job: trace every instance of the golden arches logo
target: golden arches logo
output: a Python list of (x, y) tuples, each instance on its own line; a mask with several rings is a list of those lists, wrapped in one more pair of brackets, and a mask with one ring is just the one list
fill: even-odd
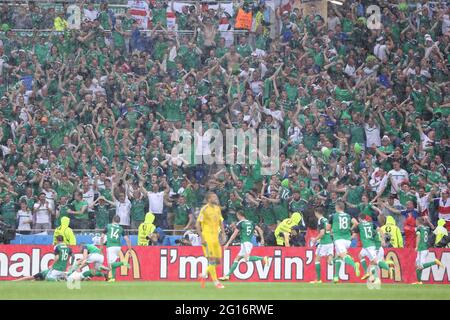
[[(391, 251), (386, 254), (385, 260), (392, 260), (394, 263), (394, 274), (393, 281), (398, 282), (402, 281), (402, 275), (400, 261), (397, 254), (393, 251)], [(387, 279), (389, 278), (389, 271), (385, 270), (381, 270), (381, 277)]]
[[(132, 261), (131, 265), (134, 279), (140, 279), (141, 277), (139, 260), (136, 253), (133, 249), (126, 251), (125, 256), (122, 251), (120, 251), (119, 256), (121, 261), (129, 262), (130, 258), (130, 256)], [(128, 271), (129, 269), (124, 266), (121, 266), (120, 271), (120, 275), (122, 276), (126, 276), (128, 275)]]

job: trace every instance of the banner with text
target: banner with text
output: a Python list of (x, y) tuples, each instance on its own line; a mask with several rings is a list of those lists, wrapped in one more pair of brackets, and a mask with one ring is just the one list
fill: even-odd
[[(117, 272), (119, 280), (127, 280), (182, 281), (197, 280), (199, 276), (207, 266), (207, 260), (202, 254), (201, 247), (140, 247), (136, 246), (129, 253), (124, 246), (121, 258), (127, 260), (132, 265), (130, 269), (123, 267)], [(310, 281), (315, 279), (314, 249), (294, 247), (289, 248), (273, 247), (255, 247), (251, 255), (268, 256), (269, 263), (263, 267), (262, 261), (252, 262), (241, 262), (231, 279), (237, 281), (271, 281), (275, 282)], [(23, 245), (0, 245), (0, 280), (9, 280), (32, 275), (48, 268), (54, 257), (52, 246)], [(389, 279), (388, 271), (382, 271), (383, 282), (388, 283), (396, 282), (409, 283), (416, 281), (415, 264), (416, 252), (411, 249), (386, 249), (386, 258), (394, 261), (395, 265), (394, 280)], [(431, 249), (427, 258), (430, 262), (436, 258), (442, 261), (444, 268), (440, 268), (436, 265), (424, 270), (422, 274), (422, 280), (426, 283), (450, 284), (450, 249)], [(239, 252), (239, 247), (233, 247), (224, 251), (223, 263), (219, 268), (219, 276), (228, 272), (235, 256)], [(355, 282), (362, 282), (355, 276), (351, 267), (347, 265), (341, 269), (339, 276), (342, 281)], [(322, 280), (331, 281), (333, 276), (333, 268), (322, 261)], [(353, 257), (357, 257), (361, 248), (349, 249)], [(81, 256), (79, 248), (74, 247), (73, 251), (77, 253), (76, 257)]]

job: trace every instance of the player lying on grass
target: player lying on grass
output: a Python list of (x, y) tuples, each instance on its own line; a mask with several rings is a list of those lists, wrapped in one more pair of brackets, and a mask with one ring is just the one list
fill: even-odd
[[(354, 231), (355, 233), (359, 233), (362, 246), (359, 256), (360, 261), (362, 268), (363, 266), (364, 273), (363, 277), (360, 279), (364, 280), (368, 278), (372, 272), (371, 271), (375, 268), (375, 274), (378, 275), (376, 268), (377, 266), (385, 270), (390, 270), (389, 265), (395, 264), (391, 261), (387, 262), (383, 260), (378, 260), (377, 256), (377, 252), (375, 244), (375, 238), (380, 237), (377, 230), (373, 223), (367, 220), (367, 215), (362, 212), (359, 216), (359, 222), (358, 226)], [(370, 268), (368, 269), (366, 258), (369, 260)], [(376, 277), (377, 281), (380, 281), (378, 276)]]
[(316, 276), (316, 280), (309, 282), (312, 283), (322, 283), (321, 278), (321, 259), (325, 257), (327, 258), (327, 264), (332, 266), (333, 262), (334, 248), (333, 241), (331, 235), (331, 227), (328, 222), (328, 219), (324, 217), (323, 210), (321, 209), (315, 209), (314, 213), (318, 221), (318, 227), (319, 233), (317, 237), (311, 239), (314, 245), (318, 244), (315, 254), (316, 254), (315, 261)]
[(434, 228), (434, 227), (428, 219), (428, 217), (418, 217), (416, 220), (416, 246), (415, 250), (417, 251), (416, 268), (417, 281), (412, 284), (422, 284), (422, 270), (428, 268), (434, 265), (438, 265), (439, 267), (443, 267), (443, 264), (437, 259), (431, 262), (426, 262), (429, 258), (429, 240), (430, 230)]
[(208, 266), (206, 271), (200, 276), (201, 286), (203, 289), (205, 286), (205, 282), (208, 272), (217, 289), (223, 289), (224, 287), (219, 281), (217, 277), (216, 266), (221, 264), (222, 250), (219, 240), (219, 231), (223, 242), (225, 242), (225, 229), (223, 223), (223, 218), (221, 214), (221, 210), (218, 198), (216, 194), (211, 192), (207, 196), (207, 203), (200, 211), (196, 224), (196, 229), (198, 234), (201, 235), (202, 247), (205, 256), (208, 260)]
[(356, 219), (351, 217), (349, 214), (344, 212), (345, 204), (341, 201), (337, 201), (335, 207), (336, 211), (331, 218), (331, 227), (335, 250), (336, 251), (335, 268), (333, 280), (335, 283), (339, 282), (339, 271), (343, 265), (345, 269), (345, 263), (351, 265), (354, 269), (356, 277), (360, 277), (359, 263), (354, 261), (352, 257), (347, 252), (347, 251), (351, 244), (352, 234), (351, 230), (356, 228), (358, 223)]
[(48, 273), (52, 270), (49, 269), (45, 269), (47, 270), (44, 270), (35, 274), (36, 275), (23, 277), (22, 278), (13, 280), (11, 281), (45, 281), (43, 280), (51, 281), (55, 281), (47, 278)]
[(130, 240), (128, 236), (124, 234), (124, 229), (119, 225), (120, 217), (116, 214), (113, 218), (112, 223), (107, 225), (101, 238), (101, 243), (103, 243), (106, 236), (107, 256), (108, 265), (111, 272), (111, 276), (108, 280), (108, 282), (114, 282), (116, 274), (116, 269), (121, 266), (130, 267), (127, 261), (122, 261), (116, 262), (120, 258), (121, 246), (121, 237), (123, 237), (126, 243), (129, 251), (131, 248), (131, 244)]
[(242, 211), (238, 211), (236, 214), (238, 221), (235, 229), (233, 233), (227, 243), (225, 244), (224, 249), (228, 249), (227, 248), (240, 233), (240, 250), (233, 263), (229, 272), (224, 276), (219, 279), (223, 281), (228, 281), (230, 277), (238, 266), (239, 261), (243, 259), (247, 262), (248, 261), (262, 261), (263, 265), (266, 265), (268, 260), (267, 256), (262, 257), (258, 256), (251, 256), (253, 245), (251, 241), (255, 230), (257, 231), (261, 239), (261, 245), (264, 245), (264, 235), (263, 230), (252, 222), (246, 219), (245, 215)]
[[(81, 246), (81, 252), (83, 255), (81, 262), (77, 269), (78, 272), (81, 272), (82, 268), (89, 264), (93, 264), (94, 268), (86, 271), (82, 273), (83, 278), (103, 277), (108, 281), (108, 274), (110, 270), (108, 267), (103, 266), (104, 261), (104, 257), (102, 251), (97, 247), (93, 244), (86, 244)], [(107, 272), (101, 272), (105, 270)]]

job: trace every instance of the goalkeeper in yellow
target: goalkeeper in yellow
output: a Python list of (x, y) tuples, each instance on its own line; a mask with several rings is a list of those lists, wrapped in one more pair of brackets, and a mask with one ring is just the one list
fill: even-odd
[(209, 193), (207, 196), (207, 204), (201, 208), (196, 224), (197, 233), (201, 236), (202, 244), (202, 248), (205, 256), (208, 260), (208, 266), (206, 271), (200, 278), (202, 288), (204, 288), (208, 272), (217, 289), (223, 289), (224, 287), (218, 280), (216, 270), (216, 266), (220, 265), (222, 256), (222, 250), (219, 239), (219, 232), (223, 243), (226, 241), (225, 230), (223, 223), (223, 218), (221, 214), (221, 210), (218, 198), (215, 193)]

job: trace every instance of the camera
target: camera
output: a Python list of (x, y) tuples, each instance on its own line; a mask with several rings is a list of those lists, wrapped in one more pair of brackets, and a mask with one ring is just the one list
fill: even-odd
[(15, 228), (8, 224), (2, 221), (1, 217), (0, 220), (0, 243), (7, 244), (9, 244), (11, 240), (14, 240), (15, 238)]
[(384, 236), (384, 240), (386, 245), (386, 247), (392, 247), (391, 240), (391, 235), (388, 233), (387, 232)]
[(445, 248), (450, 246), (450, 236), (445, 236), (434, 246), (437, 248)]
[(192, 245), (190, 241), (189, 242), (189, 238), (190, 237), (186, 236), (180, 239), (175, 240), (175, 244), (181, 246), (190, 246)]

